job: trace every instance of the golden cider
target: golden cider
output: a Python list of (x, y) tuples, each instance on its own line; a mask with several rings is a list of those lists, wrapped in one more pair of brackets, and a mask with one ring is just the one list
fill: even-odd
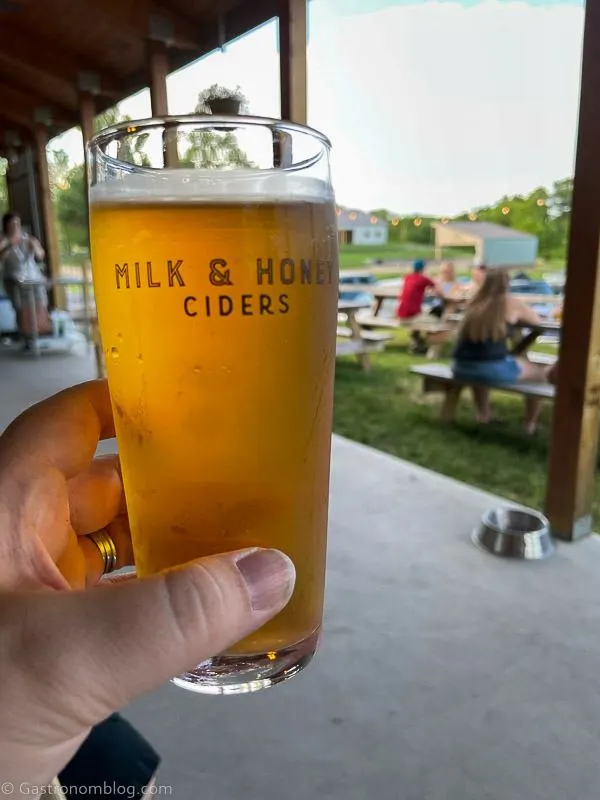
[(293, 559), (297, 572), (296, 588), (290, 604), (272, 621), (229, 652), (257, 653), (278, 650), (309, 637), (320, 626), (323, 600), (338, 277), (336, 224), (333, 201), (208, 203), (138, 202), (91, 202), (91, 224), (94, 282), (138, 573), (143, 576), (210, 554), (255, 546), (280, 548)]

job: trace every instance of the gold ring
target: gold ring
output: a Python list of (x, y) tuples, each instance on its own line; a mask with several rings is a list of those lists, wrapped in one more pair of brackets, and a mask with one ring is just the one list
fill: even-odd
[(109, 574), (116, 569), (117, 563), (117, 553), (116, 546), (112, 538), (103, 530), (88, 535), (88, 537), (97, 547), (102, 557), (104, 565), (103, 575)]

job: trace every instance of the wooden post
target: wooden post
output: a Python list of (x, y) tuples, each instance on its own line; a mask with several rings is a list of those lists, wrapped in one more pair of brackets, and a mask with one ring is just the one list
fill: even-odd
[(301, 124), (307, 124), (307, 0), (280, 0), (279, 27), (281, 118)]
[[(168, 101), (166, 80), (169, 70), (169, 60), (167, 46), (162, 42), (152, 40), (149, 44), (149, 58), (151, 109), (153, 117), (161, 117), (168, 116)], [(179, 161), (178, 157), (176, 131), (166, 128), (163, 137), (164, 165), (170, 167), (176, 167)]]
[[(85, 91), (81, 91), (79, 95), (80, 115), (80, 121), (84, 150), (84, 162), (85, 166), (84, 187), (86, 210), (89, 214), (88, 181), (88, 175), (89, 165), (88, 160), (87, 145), (94, 133), (94, 122), (96, 114), (96, 106), (94, 96), (89, 92)], [(89, 228), (88, 230), (88, 243), (89, 241)]]
[[(36, 158), (40, 196), (40, 204), (42, 220), (42, 226), (44, 237), (44, 246), (46, 253), (46, 263), (50, 279), (56, 279), (60, 277), (60, 254), (57, 230), (51, 194), (46, 147), (48, 139), (45, 125), (38, 122), (35, 126), (35, 136)], [(64, 308), (64, 289), (55, 290), (53, 296), (55, 305), (60, 308)]]
[(600, 428), (600, 149), (600, 106), (596, 90), (600, 83), (600, 3), (587, 3), (584, 37), (579, 125), (567, 273), (556, 401), (554, 410), (546, 504), (546, 510), (556, 536), (569, 540), (575, 540), (591, 532), (592, 526), (592, 508), (595, 491), (598, 435)]

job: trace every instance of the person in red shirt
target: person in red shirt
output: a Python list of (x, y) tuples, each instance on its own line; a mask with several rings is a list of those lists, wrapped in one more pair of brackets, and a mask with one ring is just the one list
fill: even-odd
[(436, 284), (423, 274), (426, 265), (424, 261), (418, 260), (413, 263), (413, 272), (405, 278), (396, 311), (397, 318), (412, 327), (411, 336), (412, 342), (411, 351), (417, 353), (427, 352), (427, 347), (424, 337), (414, 326), (422, 315), (421, 308), (425, 294), (430, 289), (436, 290)]
[(419, 260), (414, 262), (413, 267), (413, 272), (405, 278), (400, 296), (396, 314), (398, 318), (408, 320), (421, 314), (421, 308), (424, 296), (427, 290), (435, 287), (434, 282), (423, 274), (425, 267), (425, 261)]

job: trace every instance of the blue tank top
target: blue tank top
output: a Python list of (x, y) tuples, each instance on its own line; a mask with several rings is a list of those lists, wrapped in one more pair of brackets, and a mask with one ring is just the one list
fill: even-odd
[(457, 361), (495, 361), (504, 360), (508, 354), (508, 348), (506, 340), (495, 341), (491, 339), (483, 341), (474, 341), (466, 339), (460, 339), (457, 344), (454, 351), (453, 356)]

